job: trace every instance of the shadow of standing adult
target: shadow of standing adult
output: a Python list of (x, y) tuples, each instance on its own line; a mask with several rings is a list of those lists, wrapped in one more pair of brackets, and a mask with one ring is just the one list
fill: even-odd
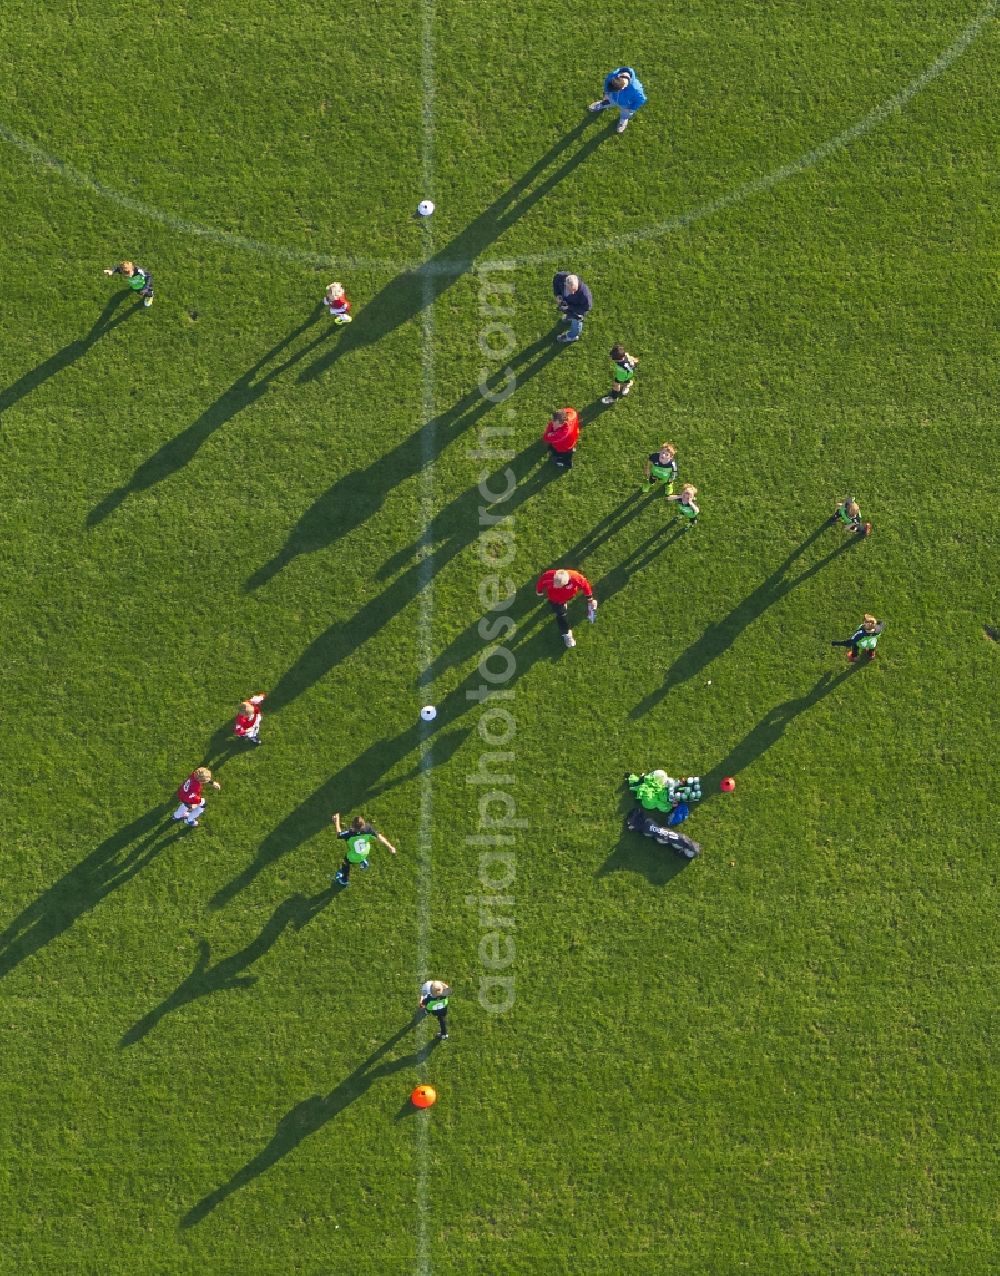
[(320, 378), (338, 359), (356, 350), (374, 344), (416, 316), (471, 269), (477, 258), (524, 214), (571, 173), (611, 135), (611, 127), (600, 129), (534, 186), (535, 182), (584, 134), (594, 119), (586, 117), (563, 136), (492, 204), (430, 258), (413, 269), (401, 272), (360, 309), (342, 341), (300, 373), (300, 382)]
[[(428, 585), (424, 561), (413, 562), (379, 594), (371, 597), (352, 616), (334, 621), (307, 646), (271, 689), (268, 699), (273, 712), (283, 708), (358, 648), (404, 609)], [(478, 538), (480, 532), (479, 507), (483, 500), (477, 485), (460, 494), (432, 524), (425, 543), (433, 549), (432, 570), (435, 574)], [(526, 500), (550, 478), (548, 472), (537, 472), (524, 483), (513, 486), (513, 503), (506, 506), (506, 511)], [(536, 444), (519, 454), (529, 464), (536, 453)], [(519, 463), (516, 457), (509, 466)]]
[[(300, 555), (316, 552), (363, 525), (381, 509), (390, 490), (421, 471), (441, 451), (495, 407), (482, 391), (495, 392), (503, 383), (505, 373), (499, 373), (410, 434), (387, 453), (372, 460), (367, 466), (339, 477), (302, 515), (277, 554), (253, 573), (243, 587), (249, 592), (263, 586)], [(553, 359), (558, 347), (545, 337), (520, 351), (509, 363), (521, 385)], [(410, 547), (399, 552), (400, 564), (416, 550)], [(383, 570), (380, 577), (393, 574)]]
[(142, 462), (127, 482), (107, 494), (89, 513), (86, 521), (88, 527), (96, 526), (106, 519), (132, 494), (147, 490), (167, 479), (190, 463), (204, 443), (220, 428), (263, 396), (275, 379), (300, 361), (335, 330), (332, 326), (281, 363), (268, 367), (276, 357), (312, 326), (322, 314), (322, 307), (316, 307), (312, 314), (263, 356), (241, 376), (187, 428), (161, 446), (156, 453)]
[(34, 368), (25, 373), (14, 383), (0, 391), (0, 416), (49, 379), (81, 358), (104, 336), (144, 307), (141, 301), (129, 307), (122, 314), (114, 315), (117, 308), (133, 294), (126, 290), (115, 294), (108, 300), (89, 332), (60, 349)]
[(317, 1094), (298, 1103), (280, 1119), (272, 1137), (256, 1156), (240, 1169), (224, 1184), (201, 1199), (182, 1218), (181, 1227), (185, 1229), (198, 1224), (229, 1197), (267, 1171), (300, 1146), (305, 1139), (321, 1130), (326, 1124), (362, 1096), (378, 1081), (395, 1074), (420, 1067), (430, 1055), (436, 1043), (433, 1039), (420, 1049), (384, 1063), (378, 1063), (419, 1021), (415, 1015), (326, 1095)]

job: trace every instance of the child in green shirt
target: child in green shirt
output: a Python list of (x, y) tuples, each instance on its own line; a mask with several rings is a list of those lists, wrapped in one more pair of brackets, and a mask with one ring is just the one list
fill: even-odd
[(633, 385), (638, 359), (627, 352), (622, 344), (615, 344), (611, 349), (609, 356), (613, 365), (613, 384), (610, 393), (602, 398), (602, 403), (606, 405), (613, 405), (630, 393)]
[(846, 496), (838, 505), (831, 517), (831, 522), (839, 524), (844, 531), (850, 531), (863, 537), (870, 535), (872, 530), (872, 523), (862, 521), (860, 507), (852, 496)]
[(673, 485), (678, 473), (678, 464), (676, 458), (676, 447), (672, 443), (664, 442), (658, 452), (650, 453), (645, 464), (646, 492), (653, 490), (657, 483), (662, 483), (667, 498), (673, 493)]
[(698, 489), (693, 485), (689, 483), (683, 485), (680, 494), (669, 494), (666, 499), (677, 503), (678, 511), (686, 521), (685, 530), (689, 530), (697, 524), (700, 508), (695, 501)]
[(341, 867), (334, 876), (334, 882), (343, 887), (349, 886), (350, 873), (352, 865), (358, 864), (365, 869), (369, 868), (369, 857), (373, 846), (376, 841), (382, 844), (395, 856), (397, 850), (382, 834), (378, 832), (361, 816), (356, 817), (347, 829), (342, 829), (339, 811), (331, 816), (337, 838), (347, 841), (347, 849)]

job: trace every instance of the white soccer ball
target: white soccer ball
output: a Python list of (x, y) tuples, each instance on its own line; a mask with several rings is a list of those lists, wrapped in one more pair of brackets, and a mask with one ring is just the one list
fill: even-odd
[(427, 722), (433, 721), (437, 715), (437, 710), (435, 706), (431, 705), (427, 705), (420, 709), (420, 717)]
[(435, 205), (432, 201), (424, 199), (418, 203), (417, 210), (418, 215), (422, 217), (428, 217), (434, 213), (435, 209)]

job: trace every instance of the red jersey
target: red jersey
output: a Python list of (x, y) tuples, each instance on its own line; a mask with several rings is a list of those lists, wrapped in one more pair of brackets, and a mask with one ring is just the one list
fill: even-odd
[(199, 805), (203, 796), (203, 784), (193, 771), (178, 789), (177, 796), (180, 802), (191, 807)]
[(549, 601), (555, 603), (567, 603), (581, 590), (588, 599), (592, 597), (592, 586), (585, 576), (573, 569), (568, 572), (569, 580), (565, 586), (556, 586), (553, 581), (557, 569), (551, 569), (542, 574), (536, 585), (536, 592), (540, 594), (545, 592)]
[(568, 418), (561, 426), (550, 419), (543, 436), (543, 441), (551, 446), (558, 452), (563, 453), (571, 451), (576, 447), (580, 434), (579, 417), (576, 409), (568, 408), (563, 410), (568, 414)]
[(234, 724), (234, 735), (239, 736), (244, 736), (255, 726), (262, 716), (262, 712), (259, 703), (250, 700), (251, 710), (249, 714), (241, 712), (236, 716)]
[(351, 309), (351, 302), (344, 296), (338, 299), (333, 299), (325, 298), (325, 303), (331, 315), (341, 315), (349, 313)]

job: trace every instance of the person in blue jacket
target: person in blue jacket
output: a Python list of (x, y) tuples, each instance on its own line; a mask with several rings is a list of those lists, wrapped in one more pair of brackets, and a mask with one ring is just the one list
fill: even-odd
[(625, 66), (618, 68), (607, 75), (605, 79), (602, 99), (591, 104), (588, 109), (593, 113), (615, 106), (619, 108), (619, 119), (615, 131), (620, 134), (624, 132), (632, 116), (647, 100), (644, 89), (633, 68)]

